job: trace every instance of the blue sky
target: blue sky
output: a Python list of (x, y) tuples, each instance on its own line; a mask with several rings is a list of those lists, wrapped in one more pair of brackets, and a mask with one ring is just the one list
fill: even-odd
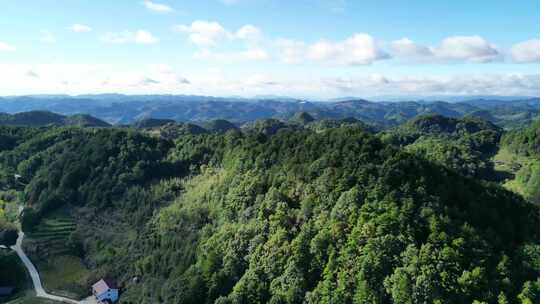
[(145, 0), (86, 1), (78, 0), (0, 0), (0, 95), (64, 93), (73, 94), (114, 92), (133, 94), (157, 93), (248, 96), (269, 94), (316, 98), (326, 98), (344, 96), (415, 95), (540, 95), (540, 0), (505, 1), (501, 0), (407, 1), (297, 0), (201, 0), (197, 1)]

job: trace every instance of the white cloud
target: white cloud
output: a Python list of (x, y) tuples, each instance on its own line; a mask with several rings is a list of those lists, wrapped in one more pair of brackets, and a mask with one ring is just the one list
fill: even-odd
[(41, 42), (51, 44), (56, 42), (56, 36), (51, 32), (47, 30), (43, 30), (41, 31), (40, 32), (40, 40)]
[[(243, 76), (234, 76), (226, 71), (203, 69), (194, 71), (187, 77), (168, 65), (136, 66), (61, 64), (0, 64), (0, 81), (3, 85), (3, 95), (22, 94), (52, 94), (59, 93), (76, 94), (114, 92), (130, 94), (152, 94), (156, 93), (222, 95), (239, 95), (248, 96), (258, 94), (287, 94), (293, 96), (329, 97), (346, 96), (405, 95), (417, 96), (428, 95), (516, 95), (531, 96), (540, 95), (540, 75), (515, 74), (457, 74), (445, 76), (429, 76), (413, 75), (404, 77), (379, 74), (369, 74), (347, 77), (321, 78), (317, 75), (306, 75), (300, 78), (288, 78), (288, 76), (266, 75), (255, 73)], [(28, 75), (30, 71), (39, 77)]]
[(166, 65), (156, 65), (127, 67), (105, 64), (0, 64), (0, 82), (6, 85), (5, 89), (2, 94), (9, 95), (15, 95), (49, 93), (76, 94), (113, 92), (119, 92), (128, 94), (170, 92), (181, 92), (182, 88), (190, 88), (190, 80)]
[(244, 85), (250, 87), (262, 87), (279, 86), (280, 82), (276, 81), (271, 77), (269, 75), (261, 74), (256, 74), (241, 82)]
[(242, 57), (243, 57), (249, 60), (253, 60), (260, 61), (267, 60), (271, 57), (270, 56), (265, 49), (256, 47), (255, 48), (251, 48), (246, 51), (242, 53)]
[(258, 47), (251, 47), (244, 51), (234, 52), (216, 52), (212, 50), (205, 48), (198, 51), (194, 54), (194, 58), (198, 59), (209, 60), (218, 62), (223, 63), (232, 63), (246, 61), (264, 61), (270, 59), (270, 56), (266, 50), (262, 48)]
[(496, 46), (479, 36), (455, 36), (444, 39), (439, 46), (432, 49), (432, 51), (436, 57), (447, 60), (459, 60), (475, 62), (488, 62), (496, 60), (500, 58), (500, 54)]
[(134, 32), (129, 31), (117, 32), (108, 32), (104, 34), (101, 38), (102, 42), (113, 44), (124, 44), (128, 43), (145, 44), (154, 44), (160, 41), (149, 32), (145, 30), (138, 30)]
[(9, 44), (4, 42), (0, 42), (0, 52), (12, 52), (16, 51), (16, 48), (13, 46)]
[(234, 40), (236, 39), (254, 42), (260, 39), (262, 35), (261, 30), (254, 26), (249, 24), (243, 26), (235, 32), (226, 30), (220, 23), (213, 21), (197, 20), (188, 25), (176, 25), (173, 29), (177, 32), (185, 33), (189, 34), (189, 40), (193, 43), (201, 47), (215, 46), (219, 40)]
[(175, 79), (177, 79), (178, 84), (188, 85), (192, 83), (186, 78), (179, 76)]
[(86, 25), (80, 24), (72, 24), (74, 25), (70, 26), (70, 30), (77, 33), (83, 33), (92, 31), (92, 28)]
[(243, 26), (235, 33), (234, 37), (238, 39), (249, 40), (257, 40), (261, 38), (262, 37), (262, 33), (260, 29), (250, 24), (248, 24)]
[(137, 30), (135, 33), (135, 43), (144, 44), (153, 44), (158, 42), (158, 39), (153, 36), (150, 32), (143, 30)]
[[(303, 42), (285, 39), (279, 39), (275, 41), (264, 39), (260, 29), (250, 24), (245, 25), (234, 31), (228, 30), (219, 23), (202, 20), (197, 20), (188, 25), (178, 25), (174, 27), (175, 31), (189, 34), (189, 41), (202, 48), (195, 54), (195, 58), (216, 59), (229, 61), (236, 60), (240, 57), (252, 60), (265, 60), (271, 57), (267, 51), (260, 46), (263, 45), (273, 51), (279, 51), (282, 62), (289, 63), (298, 63), (308, 61), (329, 65), (367, 65), (376, 61), (389, 58), (389, 55), (380, 48), (376, 40), (368, 34), (355, 34), (345, 40), (336, 42), (325, 40), (321, 40), (310, 45)], [(218, 42), (223, 40), (230, 41), (240, 40), (246, 42), (248, 49), (244, 52), (232, 54), (225, 54), (209, 50), (209, 48), (217, 46)]]
[(438, 46), (430, 47), (419, 45), (407, 38), (400, 39), (391, 43), (391, 47), (394, 55), (398, 57), (418, 59), (436, 62), (462, 62), (485, 63), (502, 59), (502, 55), (496, 46), (480, 36), (452, 36), (444, 39)]
[(429, 48), (416, 44), (411, 40), (407, 38), (402, 38), (402, 39), (391, 42), (391, 48), (393, 52), (396, 56), (411, 57), (415, 57), (419, 58), (423, 57), (432, 56), (433, 54)]
[(337, 96), (349, 95), (350, 94), (368, 96), (381, 95), (381, 91), (383, 95), (413, 95), (417, 96), (438, 95), (500, 95), (504, 96), (513, 95), (533, 96), (540, 94), (540, 75), (510, 74), (486, 74), (482, 75), (455, 75), (440, 77), (442, 76), (419, 76), (397, 77), (393, 78), (380, 75), (373, 75), (349, 79), (337, 78), (324, 80), (323, 83), (326, 89), (333, 92)]
[(288, 39), (278, 39), (276, 45), (280, 51), (280, 55), (281, 59), (284, 63), (290, 64), (294, 64), (299, 63), (303, 61), (305, 55), (306, 45), (304, 42)]
[(517, 44), (513, 46), (511, 50), (512, 58), (515, 62), (521, 63), (536, 62), (540, 62), (540, 37), (535, 39), (531, 39)]
[(350, 65), (350, 66), (371, 64), (376, 61), (389, 58), (388, 54), (380, 48), (374, 38), (367, 34), (359, 33), (353, 35), (345, 40), (336, 42), (325, 40), (321, 40), (315, 43), (308, 45), (303, 42), (291, 40), (280, 40), (276, 43), (281, 50), (282, 61), (286, 63), (298, 63), (306, 60), (331, 65)]
[[(174, 27), (175, 31), (189, 34), (189, 40), (200, 48), (194, 55), (194, 58), (199, 59), (210, 60), (230, 63), (235, 62), (248, 60), (257, 61), (262, 61), (271, 58), (267, 50), (259, 45), (262, 37), (262, 32), (255, 26), (248, 24), (243, 26), (234, 32), (226, 30), (222, 25), (217, 22), (213, 22), (201, 20), (197, 20), (190, 25), (178, 25)], [(213, 47), (217, 46), (218, 42), (223, 41), (231, 42), (240, 40), (247, 43), (240, 47), (246, 50), (229, 51), (225, 52), (215, 51)]]
[(188, 33), (190, 41), (195, 44), (199, 46), (211, 46), (216, 44), (216, 40), (222, 37), (227, 36), (227, 32), (222, 25), (217, 22), (213, 22), (201, 20), (196, 20), (190, 25), (178, 25), (174, 27), (174, 31)]
[(25, 76), (32, 78), (38, 78), (40, 77), (39, 74), (32, 70), (28, 70), (27, 72), (26, 70)]
[(142, 87), (155, 85), (160, 84), (160, 81), (148, 77), (144, 77), (136, 84), (133, 85), (138, 86), (142, 86)]
[(163, 13), (168, 13), (174, 11), (171, 7), (167, 5), (154, 2), (149, 0), (145, 0), (144, 2), (143, 0), (143, 5), (149, 10), (156, 12)]

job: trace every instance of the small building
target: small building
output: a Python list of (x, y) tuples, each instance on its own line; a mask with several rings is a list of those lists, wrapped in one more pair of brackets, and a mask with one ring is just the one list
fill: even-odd
[(114, 303), (118, 300), (119, 296), (119, 290), (116, 283), (110, 280), (106, 279), (102, 279), (96, 283), (92, 286), (92, 292), (96, 299), (98, 303)]

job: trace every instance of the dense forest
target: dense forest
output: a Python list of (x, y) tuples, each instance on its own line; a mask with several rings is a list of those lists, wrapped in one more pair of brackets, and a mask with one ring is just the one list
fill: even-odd
[(298, 113), (288, 122), (272, 119), (255, 121), (240, 128), (224, 120), (213, 121), (202, 126), (161, 121), (146, 121), (135, 128), (86, 128), (66, 126), (0, 128), (0, 184), (8, 201), (25, 202), (21, 226), (31, 236), (25, 247), (33, 259), (44, 262), (57, 256), (38, 240), (43, 226), (61, 222), (66, 232), (61, 254), (79, 259), (86, 270), (84, 276), (62, 288), (85, 290), (99, 277), (115, 278), (122, 286), (121, 303), (507, 303), (540, 303), (540, 213), (532, 198), (503, 184), (493, 160), (502, 148), (514, 157), (540, 157), (537, 122), (522, 131), (508, 132), (476, 115), (457, 119), (436, 115), (418, 117), (400, 126), (380, 132), (356, 119), (317, 119), (316, 115)]

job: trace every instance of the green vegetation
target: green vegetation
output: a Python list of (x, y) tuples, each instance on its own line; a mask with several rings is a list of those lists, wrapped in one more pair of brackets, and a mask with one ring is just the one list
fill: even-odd
[[(29, 286), (29, 279), (26, 270), (23, 265), (16, 253), (10, 250), (0, 249), (0, 286), (8, 286), (15, 287), (15, 295), (10, 298), (15, 298), (20, 295), (24, 294)], [(10, 299), (4, 299), (0, 297), (0, 303)]]
[(16, 197), (17, 193), (14, 191), (0, 191), (0, 245), (11, 246), (15, 244), (17, 237), (17, 225), (16, 225), (18, 213), (18, 207), (16, 203)]
[(535, 120), (529, 125), (525, 128), (509, 132), (501, 141), (502, 145), (511, 152), (521, 156), (525, 156), (529, 157), (540, 158), (540, 120)]
[(184, 135), (196, 135), (208, 133), (207, 130), (197, 125), (189, 123), (170, 123), (164, 125), (160, 127), (152, 128), (146, 131), (146, 133), (152, 136), (170, 140), (177, 138)]
[(91, 273), (83, 263), (82, 258), (82, 246), (77, 237), (76, 226), (74, 219), (61, 212), (56, 211), (48, 214), (35, 225), (33, 230), (27, 232), (24, 247), (25, 251), (38, 268), (46, 290), (54, 294), (65, 296), (72, 298), (82, 298), (88, 295), (88, 287), (95, 278), (91, 277)]
[(69, 242), (70, 237), (76, 229), (76, 225), (72, 218), (65, 216), (59, 215), (56, 213), (47, 215), (47, 218), (43, 218), (34, 228), (35, 229), (26, 232), (27, 240), (24, 245), (30, 245), (33, 247), (49, 247), (49, 253), (55, 256), (70, 253)]
[(24, 112), (13, 114), (0, 113), (0, 125), (11, 126), (28, 126), (37, 127), (50, 125), (63, 126), (97, 127), (109, 127), (110, 124), (89, 115), (79, 114), (71, 116), (66, 116), (46, 111), (31, 111), (27, 112)]
[(528, 200), (540, 205), (540, 142), (539, 138), (540, 132), (540, 121), (535, 121), (523, 129), (511, 131), (504, 135), (501, 141), (501, 148), (495, 159), (495, 161), (501, 171), (509, 172), (514, 177), (506, 182), (505, 186), (511, 190), (522, 195)]
[(217, 120), (213, 120), (209, 122), (203, 124), (203, 127), (211, 132), (220, 133), (225, 133), (229, 131), (237, 131), (239, 128), (232, 123), (226, 120), (219, 119)]
[(302, 125), (306, 125), (307, 124), (315, 121), (315, 118), (310, 114), (306, 112), (300, 112), (296, 114), (295, 114), (291, 121), (298, 123)]
[(41, 277), (44, 283), (44, 288), (50, 293), (74, 299), (81, 299), (89, 296), (89, 286), (97, 281), (97, 280), (85, 266), (80, 258), (68, 255), (60, 255), (58, 256), (51, 256), (44, 260), (36, 260), (35, 266), (39, 269)]
[(246, 132), (256, 133), (257, 134), (272, 135), (276, 134), (280, 129), (295, 128), (291, 125), (288, 125), (280, 120), (274, 119), (261, 119), (244, 125), (242, 129)]
[(489, 122), (475, 117), (469, 117), (461, 119), (449, 118), (438, 115), (429, 115), (414, 119), (400, 127), (383, 132), (381, 136), (383, 141), (401, 147), (406, 150), (424, 157), (456, 171), (466, 176), (489, 180), (493, 180), (496, 176), (493, 170), (493, 164), (490, 159), (496, 154), (502, 130)]
[(374, 128), (354, 118), (344, 118), (346, 119), (336, 120), (326, 119), (314, 121), (305, 125), (306, 128), (313, 130), (317, 132), (322, 132), (325, 130), (334, 128), (345, 127), (353, 127), (360, 128), (368, 132), (374, 132)]
[(108, 127), (112, 126), (110, 124), (106, 122), (86, 114), (78, 114), (70, 116), (64, 118), (62, 124), (63, 125), (71, 126), (88, 127)]
[(173, 120), (169, 119), (165, 119), (145, 118), (147, 119), (142, 119), (135, 122), (133, 125), (136, 128), (142, 128), (140, 129), (147, 128), (154, 128), (163, 126), (169, 124), (173, 124), (176, 122)]
[[(22, 226), (28, 233), (27, 251), (36, 259), (47, 289), (81, 295), (93, 281), (105, 276), (117, 279), (124, 286), (121, 303), (426, 303), (536, 303), (540, 301), (540, 209), (494, 182), (495, 170), (512, 163), (521, 147), (498, 151), (496, 169), (491, 159), (497, 152), (502, 129), (475, 117), (459, 119), (425, 115), (398, 128), (377, 134), (361, 122), (352, 119), (315, 121), (302, 114), (294, 125), (275, 120), (257, 121), (239, 131), (211, 131), (189, 124), (171, 124), (139, 131), (128, 129), (43, 128), (27, 138), (22, 131), (13, 136), (13, 143), (0, 152), (2, 171), (23, 175), (25, 208)], [(4, 129), (5, 133), (12, 134), (14, 129)]]
[[(501, 293), (510, 298), (516, 298), (527, 275), (509, 272), (512, 264), (521, 264), (519, 252), (529, 236), (536, 235), (536, 219), (527, 224), (511, 218), (537, 213), (536, 209), (497, 187), (483, 185), (386, 146), (359, 129), (342, 128), (319, 134), (295, 131), (280, 132), (258, 143), (256, 138), (237, 138), (233, 146), (226, 147), (221, 164), (214, 169), (207, 169), (185, 186), (185, 192), (170, 206), (162, 210), (144, 236), (146, 249), (138, 260), (135, 275), (142, 278), (142, 284), (128, 289), (122, 301), (189, 303), (213, 302), (224, 303), (385, 303), (427, 302), (464, 303), (475, 300), (495, 301)], [(180, 144), (172, 154), (184, 155), (185, 144)], [(497, 226), (502, 220), (510, 226)]]

